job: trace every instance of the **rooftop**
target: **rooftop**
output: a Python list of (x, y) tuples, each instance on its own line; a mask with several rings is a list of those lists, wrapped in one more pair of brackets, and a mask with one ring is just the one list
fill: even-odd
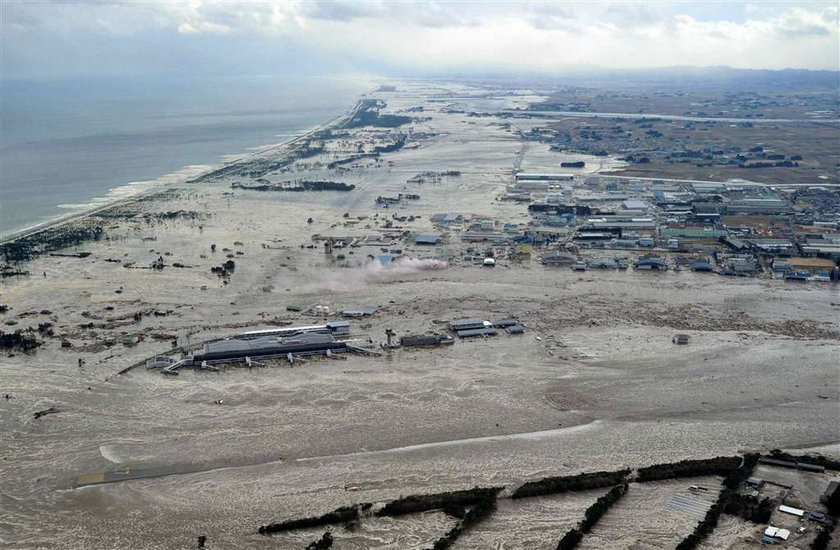
[(625, 200), (622, 204), (625, 209), (630, 210), (643, 210), (648, 208), (647, 202), (642, 200)]
[(723, 230), (710, 228), (702, 228), (688, 227), (684, 228), (669, 229), (665, 228), (660, 231), (662, 237), (675, 237), (698, 238), (710, 238), (717, 239), (727, 235), (727, 231)]
[(422, 235), (417, 235), (415, 238), (415, 244), (434, 245), (438, 243), (440, 239), (439, 235), (426, 234)]

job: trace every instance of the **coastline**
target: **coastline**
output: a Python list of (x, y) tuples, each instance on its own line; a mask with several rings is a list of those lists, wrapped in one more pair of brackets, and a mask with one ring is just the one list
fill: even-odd
[[(259, 546), (303, 547), (318, 535), (309, 531), (263, 538), (255, 526), (350, 504), (492, 486), (518, 487), (523, 481), (834, 442), (840, 438), (831, 419), (840, 391), (833, 382), (840, 330), (834, 283), (724, 276), (681, 269), (696, 253), (635, 246), (578, 248), (580, 261), (661, 254), (679, 270), (561, 269), (543, 266), (540, 255), (561, 250), (576, 227), (550, 228), (546, 243), (518, 247), (538, 219), (519, 201), (501, 201), (516, 170), (536, 174), (555, 170), (558, 162), (585, 160), (585, 169), (575, 169), (570, 198), (605, 193), (615, 177), (595, 170), (612, 160), (556, 151), (526, 137), (546, 121), (515, 121), (454, 111), (436, 96), (463, 85), (399, 82), (390, 91), (344, 93), (288, 131), (238, 155), (219, 157), (215, 171), (204, 166), (127, 191), (147, 195), (111, 194), (111, 206), (95, 203), (73, 220), (2, 246), (12, 261), (0, 285), (0, 320), (10, 343), (0, 370), (4, 382), (0, 426), (13, 435), (0, 457), (7, 506), (10, 544), (78, 549), (120, 546), (140, 540), (159, 548), (188, 547), (199, 533), (219, 549)], [(374, 348), (388, 336), (443, 334), (457, 318), (475, 318), (503, 328), (490, 338), (454, 338), (451, 346), (382, 347), (381, 355), (348, 353), (210, 364), (164, 376), (153, 357), (180, 355), (247, 331), (343, 323), (349, 345)], [(399, 541), (440, 528), (439, 515), (425, 514), (386, 526)], [(576, 521), (596, 496), (588, 497), (535, 510), (552, 521)], [(707, 479), (640, 485), (660, 495), (651, 510), (668, 501), (675, 484), (713, 486)], [(501, 544), (518, 545), (507, 518), (489, 531)], [(400, 257), (446, 261), (446, 269), (425, 270), (429, 262), (392, 263)], [(541, 518), (529, 513), (514, 521), (525, 529), (540, 528)], [(665, 530), (642, 523), (634, 533), (660, 537)], [(645, 198), (651, 183), (611, 202)], [(508, 318), (522, 324), (524, 335), (505, 330)], [(436, 235), (435, 247), (416, 242), (419, 235)], [(324, 188), (291, 192), (303, 184), (325, 183)], [(438, 224), (440, 213), (454, 214), (454, 224)], [(675, 345), (674, 334), (689, 334), (688, 345)], [(363, 104), (339, 117), (359, 97)], [(79, 480), (97, 487), (71, 489)], [(484, 267), (490, 250), (495, 266)]]
[(160, 183), (128, 197), (124, 197), (107, 200), (101, 204), (78, 211), (60, 215), (28, 227), (0, 235), (0, 245), (6, 244), (22, 238), (29, 237), (48, 230), (58, 228), (107, 210), (114, 207), (129, 204), (172, 186), (191, 182), (243, 160), (251, 158), (286, 147), (290, 147), (320, 131), (333, 127), (344, 122), (356, 112), (359, 106), (358, 98), (354, 105), (337, 116), (285, 141), (269, 145), (248, 153), (225, 155), (229, 157), (235, 157), (225, 162), (214, 165), (202, 172), (180, 182)]

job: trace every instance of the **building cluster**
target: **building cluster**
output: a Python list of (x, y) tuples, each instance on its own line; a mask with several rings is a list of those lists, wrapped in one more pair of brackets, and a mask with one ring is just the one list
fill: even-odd
[(449, 329), (460, 338), (466, 338), (495, 336), (499, 333), (497, 329), (501, 329), (510, 334), (520, 334), (524, 333), (524, 327), (515, 319), (504, 319), (491, 321), (475, 318), (462, 318), (453, 320), (449, 324)]
[(510, 335), (517, 335), (525, 333), (525, 328), (517, 319), (509, 318), (488, 321), (478, 318), (460, 318), (451, 320), (448, 324), (448, 334), (439, 332), (419, 334), (408, 334), (401, 336), (398, 340), (393, 337), (397, 336), (390, 329), (386, 330), (386, 342), (381, 343), (384, 349), (392, 349), (400, 347), (431, 347), (454, 344), (455, 337), (462, 339), (483, 338), (496, 337), (501, 330)]
[(768, 514), (764, 519), (768, 520), (760, 536), (763, 544), (778, 544), (784, 546), (803, 547), (822, 530), (830, 527), (830, 501), (836, 498), (835, 493), (838, 489), (838, 483), (833, 472), (828, 471), (822, 465), (763, 457), (753, 475), (744, 483), (743, 496), (755, 502), (768, 502)]
[(526, 229), (511, 240), (549, 249), (541, 257), (543, 264), (591, 268), (679, 269), (714, 272), (724, 275), (752, 276), (763, 275), (794, 280), (832, 281), (838, 279), (837, 265), (840, 260), (840, 189), (816, 185), (771, 186), (747, 182), (728, 183), (552, 174), (518, 173), (502, 198), (527, 203), (531, 220)]
[(326, 255), (352, 266), (376, 260), (385, 265), (402, 257), (439, 259), (451, 266), (494, 266), (529, 261), (581, 271), (596, 269), (705, 272), (728, 276), (777, 278), (792, 281), (840, 281), (840, 187), (829, 185), (769, 185), (744, 181), (717, 182), (556, 173), (517, 172), (498, 198), (508, 202), (506, 218), (460, 212), (435, 212), (430, 215), (408, 214), (424, 206), (419, 200), (403, 201), (418, 195), (380, 197), (380, 210), (372, 216), (345, 217), (333, 226), (350, 228), (355, 234), (312, 235), (313, 243), (322, 243)]

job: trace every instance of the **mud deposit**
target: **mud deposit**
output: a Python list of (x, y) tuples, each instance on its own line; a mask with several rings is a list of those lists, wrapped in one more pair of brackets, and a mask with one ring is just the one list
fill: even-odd
[[(837, 455), (840, 298), (832, 284), (734, 278), (692, 272), (573, 271), (499, 257), (492, 270), (466, 260), (457, 232), (430, 224), (433, 213), (456, 212), (527, 224), (527, 206), (495, 200), (509, 181), (523, 142), (505, 119), (452, 113), (446, 93), (469, 93), (467, 87), (412, 82), (380, 94), (393, 114), (424, 104), (421, 120), (396, 128), (361, 128), (307, 148), (282, 147), (262, 154), (258, 166), (269, 182), (305, 179), (355, 184), (353, 191), (270, 193), (230, 188), (249, 173), (216, 176), (144, 197), (99, 220), (107, 237), (66, 249), (67, 253), (90, 252), (84, 257), (40, 255), (23, 266), (34, 275), (4, 278), (0, 284), (1, 321), (18, 330), (51, 322), (53, 332), (34, 353), (10, 351), (0, 363), (0, 425), (0, 545), (5, 548), (148, 549), (192, 548), (203, 534), (210, 548), (303, 548), (325, 529), (268, 537), (256, 534), (259, 525), (333, 510), (341, 506), (481, 486), (514, 488), (525, 481), (586, 471), (611, 470), (754, 450), (822, 446), (822, 452)], [(338, 320), (335, 311), (377, 305), (374, 315), (351, 319), (351, 342), (377, 346), (389, 328), (397, 335), (445, 331), (447, 321), (461, 317), (518, 318), (526, 333), (455, 342), (441, 348), (403, 348), (374, 356), (348, 355), (346, 360), (271, 361), (260, 367), (231, 366), (219, 372), (185, 370), (173, 378), (141, 366), (118, 376), (127, 367), (168, 350), (246, 330)], [(697, 521), (665, 504), (690, 481), (635, 484), (584, 540), (586, 548), (672, 548)], [(501, 499), (497, 513), (459, 540), (458, 548), (551, 548), (597, 495), (589, 492), (516, 501)], [(362, 522), (354, 532), (331, 526), (337, 548), (421, 548), (449, 530), (454, 521), (439, 512)], [(405, 257), (446, 261), (447, 268), (369, 275), (364, 265), (384, 250), (400, 249)], [(79, 476), (126, 469), (152, 469), (157, 477), (77, 488)], [(320, 236), (360, 238), (326, 255)], [(714, 536), (737, 540), (746, 527), (726, 520)], [(378, 148), (390, 151), (328, 169), (329, 162)], [(440, 233), (443, 243), (428, 247), (413, 244), (415, 234)], [(376, 204), (377, 196), (420, 195), (386, 209)], [(425, 183), (409, 183), (418, 173), (460, 171)], [(330, 317), (305, 315), (300, 307), (329, 306)], [(691, 333), (690, 345), (672, 345), (674, 332)], [(536, 168), (547, 163), (544, 150), (527, 164)], [(221, 274), (210, 270), (230, 260), (236, 267)], [(52, 407), (60, 412), (35, 419), (32, 414)], [(166, 217), (166, 212), (196, 212), (192, 217)], [(397, 151), (395, 133), (409, 136)]]

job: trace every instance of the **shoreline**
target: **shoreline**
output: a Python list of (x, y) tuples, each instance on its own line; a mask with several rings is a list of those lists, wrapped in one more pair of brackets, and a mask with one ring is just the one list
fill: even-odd
[[(515, 173), (554, 173), (559, 162), (585, 160), (585, 170), (576, 169), (562, 209), (611, 192), (615, 174), (584, 174), (613, 161), (554, 150), (535, 139), (546, 121), (510, 121), (455, 112), (432, 96), (465, 90), (462, 84), (395, 84), (373, 95), (360, 87), (331, 99), (333, 107), (243, 153), (219, 158), (215, 171), (205, 166), (128, 191), (109, 198), (125, 200), (93, 214), (79, 212), (75, 220), (2, 245), (10, 266), (0, 284), (0, 320), (6, 333), (0, 425), (14, 436), (0, 463), (11, 508), (11, 543), (83, 550), (139, 540), (164, 548), (190, 546), (199, 534), (221, 549), (266, 543), (302, 548), (321, 533), (298, 532), (266, 539), (256, 532), (265, 514), (290, 519), (359, 502), (385, 503), (404, 495), (427, 495), (479, 486), (512, 486), (546, 478), (761, 451), (837, 443), (840, 434), (831, 422), (840, 394), (834, 375), (840, 332), (835, 283), (767, 279), (764, 266), (743, 262), (758, 276), (747, 278), (690, 270), (698, 258), (722, 272), (733, 253), (713, 235), (675, 250), (654, 239), (653, 248), (633, 242), (579, 245), (574, 255), (588, 270), (544, 266), (543, 255), (564, 251), (590, 213), (581, 208), (574, 223), (553, 228), (546, 212), (532, 213), (521, 201), (501, 201)], [(337, 337), (378, 354), (309, 355), (211, 365), (164, 375), (155, 357), (179, 359), (214, 340), (239, 348), (243, 332), (336, 323)], [(544, 519), (572, 524), (594, 500), (594, 494), (507, 515), (467, 544), (479, 547), (492, 537), (508, 547), (538, 530)], [(405, 524), (359, 524), (357, 547), (432, 538), (445, 530), (440, 515), (420, 515)], [(606, 533), (631, 531), (672, 548), (691, 522), (678, 528), (651, 526), (654, 516), (625, 514)], [(712, 487), (708, 480), (641, 485), (640, 508), (658, 510), (691, 483)], [(830, 474), (784, 470), (779, 481), (803, 475), (802, 505), (814, 509)], [(647, 203), (641, 213), (616, 214), (616, 221), (655, 215), (655, 222), (619, 227), (654, 234), (674, 209)], [(596, 207), (622, 212), (625, 200), (649, 200), (652, 183), (619, 190)], [(455, 319), (473, 319), (499, 328), (492, 337), (474, 339), (450, 330)], [(452, 345), (388, 347), (386, 338), (451, 335)], [(668, 270), (635, 270), (630, 264), (650, 254), (661, 258)], [(692, 198), (703, 195), (684, 185), (669, 187)], [(323, 184), (321, 191), (292, 192), (292, 188)], [(840, 452), (838, 445), (823, 448), (827, 458)], [(688, 335), (687, 345), (674, 343), (675, 334)], [(488, 107), (519, 100), (507, 95)]]
[(117, 198), (76, 212), (60, 215), (28, 227), (0, 235), (0, 245), (10, 243), (22, 238), (29, 237), (45, 231), (63, 226), (114, 207), (128, 204), (175, 185), (193, 182), (203, 177), (240, 161), (282, 148), (292, 146), (296, 143), (307, 138), (316, 133), (343, 122), (357, 112), (360, 102), (358, 98), (354, 105), (337, 116), (285, 141), (259, 148), (255, 151), (239, 154), (225, 155), (237, 157), (226, 162), (215, 164), (210, 168), (198, 174), (180, 182), (160, 183), (129, 197)]

